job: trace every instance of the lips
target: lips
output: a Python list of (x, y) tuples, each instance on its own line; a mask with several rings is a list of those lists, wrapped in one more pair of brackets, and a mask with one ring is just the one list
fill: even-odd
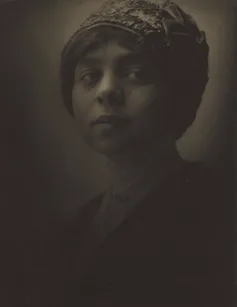
[(123, 122), (127, 121), (123, 118), (115, 115), (105, 115), (101, 116), (94, 121), (93, 120), (92, 125), (107, 124), (113, 125), (125, 123)]

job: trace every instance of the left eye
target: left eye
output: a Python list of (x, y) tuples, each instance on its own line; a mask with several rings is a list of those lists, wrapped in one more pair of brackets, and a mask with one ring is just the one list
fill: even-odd
[(140, 71), (132, 71), (127, 73), (127, 77), (129, 77), (131, 79), (140, 79), (142, 76), (142, 72)]
[(147, 74), (142, 70), (136, 69), (138, 70), (132, 70), (128, 71), (125, 73), (125, 77), (132, 81), (145, 81), (147, 78)]

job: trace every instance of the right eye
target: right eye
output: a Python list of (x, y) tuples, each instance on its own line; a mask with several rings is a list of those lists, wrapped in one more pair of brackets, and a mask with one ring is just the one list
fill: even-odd
[(87, 85), (92, 85), (98, 81), (100, 77), (100, 73), (98, 71), (94, 70), (86, 70), (88, 71), (84, 71), (79, 73), (78, 74), (76, 78), (79, 82), (82, 82), (86, 84)]

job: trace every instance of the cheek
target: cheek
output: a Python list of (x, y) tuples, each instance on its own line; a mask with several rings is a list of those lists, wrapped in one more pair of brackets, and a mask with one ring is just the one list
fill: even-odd
[(90, 104), (92, 94), (90, 92), (86, 91), (79, 86), (77, 85), (76, 84), (73, 88), (72, 93), (72, 105), (75, 118), (81, 126), (87, 119), (90, 111), (90, 107), (91, 103)]
[(153, 86), (148, 86), (131, 91), (128, 96), (129, 113), (133, 123), (132, 128), (133, 133), (141, 138), (149, 139), (158, 138), (167, 134), (169, 129), (169, 118), (170, 111), (168, 111), (168, 92), (165, 87), (157, 86), (151, 85)]
[(137, 87), (137, 88), (130, 90), (127, 91), (127, 96), (126, 94), (127, 102), (127, 109), (130, 114), (133, 118), (137, 117), (141, 117), (154, 115), (154, 111), (156, 113), (162, 112), (161, 111), (164, 107), (166, 99), (166, 91), (164, 87), (164, 86), (149, 85), (147, 86)]

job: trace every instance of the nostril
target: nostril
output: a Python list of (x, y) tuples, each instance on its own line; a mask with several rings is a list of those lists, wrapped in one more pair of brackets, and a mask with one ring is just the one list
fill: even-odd
[(103, 102), (103, 98), (100, 96), (98, 96), (97, 99), (98, 102), (101, 103)]
[(117, 90), (113, 92), (112, 99), (113, 103), (121, 105), (119, 104), (123, 104), (124, 99), (124, 95), (122, 90)]
[(110, 105), (118, 105), (123, 104), (124, 99), (124, 95), (122, 90), (113, 90), (115, 91), (110, 91), (102, 93), (97, 97), (97, 101), (102, 104), (103, 103)]

